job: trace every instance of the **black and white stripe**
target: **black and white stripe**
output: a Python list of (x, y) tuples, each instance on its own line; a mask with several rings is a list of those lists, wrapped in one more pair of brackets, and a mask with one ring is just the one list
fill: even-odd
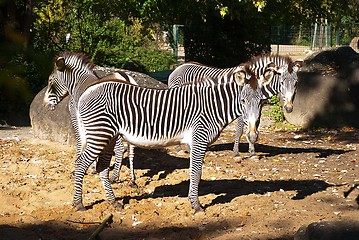
[(181, 86), (188, 84), (208, 83), (215, 84), (221, 84), (235, 81), (236, 73), (239, 71), (246, 71), (254, 78), (252, 82), (256, 82), (255, 87), (244, 87), (242, 101), (243, 114), (237, 121), (236, 129), (235, 148), (236, 149), (235, 154), (239, 155), (238, 147), (240, 138), (243, 132), (243, 127), (248, 126), (246, 136), (249, 145), (249, 151), (253, 156), (255, 152), (254, 144), (258, 136), (258, 131), (257, 129), (260, 117), (261, 109), (261, 101), (263, 97), (261, 90), (264, 86), (268, 85), (275, 74), (277, 69), (274, 64), (268, 64), (259, 69), (263, 72), (253, 72), (257, 69), (249, 68), (248, 63), (242, 64), (232, 68), (224, 68), (224, 69), (206, 66), (198, 63), (185, 63), (174, 70), (169, 77), (168, 84), (170, 88)]
[[(77, 146), (76, 145), (77, 155), (81, 154), (80, 135), (80, 131), (78, 123), (78, 111), (77, 106), (78, 100), (82, 94), (88, 87), (97, 82), (100, 81), (100, 77), (96, 72), (97, 68), (86, 55), (78, 53), (64, 52), (55, 58), (56, 64), (52, 73), (49, 78), (48, 88), (45, 93), (44, 102), (49, 105), (51, 109), (54, 109), (59, 102), (69, 94), (69, 110), (72, 124), (74, 128)], [(135, 84), (136, 82), (132, 77), (121, 71), (115, 71), (107, 74), (101, 80), (102, 82), (106, 79), (114, 79), (121, 80)], [(114, 149), (108, 149), (107, 158), (111, 155), (113, 150), (115, 150), (115, 160), (116, 158), (115, 169), (122, 167), (121, 166), (124, 149), (122, 142), (114, 145)], [(115, 182), (119, 176), (119, 170), (114, 170), (111, 178), (111, 182)], [(66, 87), (63, 83), (67, 82), (72, 83)], [(94, 162), (93, 167), (96, 172), (96, 162)], [(72, 81), (72, 79), (77, 79), (77, 81)], [(131, 175), (133, 175), (133, 171), (132, 169)], [(58, 71), (58, 69), (62, 70), (64, 71)]]
[[(293, 62), (288, 56), (274, 55), (263, 55), (261, 56), (257, 56), (248, 61), (247, 63), (249, 67), (259, 78), (263, 77), (265, 72), (270, 68), (276, 68), (279, 74), (275, 74), (272, 80), (267, 84), (262, 84), (263, 99), (268, 99), (277, 94), (281, 95), (283, 102), (283, 107), (287, 112), (291, 112), (293, 108), (293, 101), (295, 96), (297, 85), (298, 80), (297, 73), (302, 65), (303, 61), (299, 60)], [(241, 135), (242, 135), (244, 123), (241, 123), (242, 119), (237, 119), (236, 134), (233, 150), (235, 154), (239, 154), (239, 144)], [(254, 145), (250, 144), (249, 151), (253, 153), (255, 152)], [(259, 121), (257, 124), (259, 125)]]
[(287, 112), (291, 112), (293, 107), (293, 102), (296, 90), (298, 79), (297, 74), (303, 63), (303, 61), (301, 60), (292, 61), (290, 57), (286, 56), (278, 55), (264, 55), (255, 57), (248, 61), (249, 67), (257, 76), (262, 76), (267, 66), (271, 63), (278, 67), (278, 71), (280, 74), (275, 76), (270, 83), (271, 84), (263, 85), (262, 91), (266, 99), (270, 98), (276, 94), (280, 93), (284, 103), (284, 108)]
[(193, 80), (197, 83), (202, 83), (206, 84), (211, 82), (215, 84), (227, 83), (235, 80), (236, 73), (241, 71), (245, 71), (245, 65), (243, 64), (230, 68), (219, 68), (207, 66), (196, 62), (190, 62), (182, 64), (178, 67), (169, 75), (168, 82), (168, 87), (171, 88), (179, 87), (188, 84), (193, 84)]
[[(190, 149), (190, 176), (189, 199), (192, 207), (197, 211), (201, 209), (198, 198), (198, 187), (202, 171), (202, 164), (207, 146), (216, 140), (225, 126), (241, 115), (241, 93), (247, 76), (246, 72), (240, 71), (235, 82), (210, 86), (190, 85), (173, 89), (161, 90), (143, 88), (122, 82), (107, 80), (103, 82), (99, 82), (87, 88), (80, 97), (77, 104), (78, 113), (77, 118), (80, 131), (79, 144), (83, 150), (76, 161), (75, 170), (75, 191), (73, 205), (79, 209), (84, 209), (82, 201), (82, 181), (86, 171), (93, 161), (98, 158), (97, 166), (106, 192), (109, 203), (117, 204), (108, 177), (109, 159), (107, 155), (102, 155), (107, 149), (119, 144), (121, 137), (133, 145), (147, 148), (158, 147), (181, 143), (187, 144)], [(66, 81), (49, 81), (49, 88), (59, 85), (69, 88), (77, 84), (78, 78), (73, 78)], [(66, 69), (57, 68), (52, 75), (61, 75)]]

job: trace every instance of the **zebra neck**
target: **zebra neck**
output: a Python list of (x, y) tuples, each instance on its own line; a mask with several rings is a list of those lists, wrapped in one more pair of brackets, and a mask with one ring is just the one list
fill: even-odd
[(262, 89), (261, 89), (264, 96), (268, 99), (272, 97), (280, 92), (280, 80), (278, 76), (275, 76), (271, 83), (267, 85), (262, 86)]
[(216, 108), (218, 112), (218, 120), (217, 124), (219, 128), (223, 128), (240, 116), (241, 111), (240, 110), (240, 101), (238, 100), (240, 96), (240, 87), (234, 82), (230, 82), (230, 83), (218, 85), (214, 86), (212, 96), (209, 100), (214, 103), (213, 109)]
[(262, 92), (266, 99), (268, 99), (272, 97), (278, 93), (278, 91), (277, 91), (273, 88), (270, 86), (263, 86), (262, 88)]
[(78, 99), (84, 92), (89, 87), (94, 84), (98, 80), (95, 76), (91, 75), (85, 75), (79, 78), (78, 78), (76, 82), (74, 82), (74, 84), (69, 86), (69, 93), (74, 99), (78, 100)]

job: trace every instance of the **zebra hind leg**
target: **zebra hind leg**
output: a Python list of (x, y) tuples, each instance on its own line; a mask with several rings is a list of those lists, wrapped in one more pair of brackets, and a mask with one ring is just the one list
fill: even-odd
[(134, 188), (138, 188), (137, 184), (135, 182), (134, 164), (134, 150), (135, 146), (131, 144), (129, 144), (129, 157), (130, 173), (130, 187)]
[(119, 179), (119, 172), (121, 168), (122, 164), (123, 157), (124, 151), (124, 145), (121, 138), (119, 137), (116, 141), (116, 143), (114, 147), (115, 158), (115, 162), (113, 171), (112, 175), (110, 179), (110, 182), (113, 183), (117, 182)]
[[(196, 144), (191, 147), (190, 160), (190, 184), (189, 189), (188, 198), (192, 207), (195, 211), (195, 213), (202, 212), (204, 211), (200, 204), (198, 196), (199, 188), (199, 184), (201, 179), (202, 171), (203, 160), (205, 155), (207, 145), (200, 144)], [(197, 141), (200, 142), (202, 141)]]

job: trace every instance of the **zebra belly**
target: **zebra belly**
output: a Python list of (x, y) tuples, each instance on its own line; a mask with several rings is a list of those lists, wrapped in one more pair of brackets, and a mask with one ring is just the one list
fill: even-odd
[(134, 145), (139, 147), (148, 148), (156, 148), (169, 146), (178, 144), (182, 143), (191, 146), (192, 142), (192, 131), (190, 128), (189, 130), (185, 130), (181, 132), (176, 135), (168, 137), (163, 137), (165, 136), (158, 137), (148, 138), (144, 136), (137, 136), (132, 134), (128, 132), (120, 131), (120, 133), (125, 140)]

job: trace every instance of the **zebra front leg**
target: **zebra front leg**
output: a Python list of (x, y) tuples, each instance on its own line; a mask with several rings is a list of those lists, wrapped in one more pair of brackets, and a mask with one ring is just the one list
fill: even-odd
[(119, 137), (116, 141), (116, 143), (114, 147), (115, 158), (115, 162), (113, 171), (112, 176), (110, 179), (110, 183), (114, 183), (119, 180), (119, 172), (122, 165), (123, 156), (124, 150), (124, 145), (121, 138)]
[(200, 204), (198, 196), (198, 189), (201, 178), (203, 161), (205, 154), (207, 145), (203, 146), (204, 145), (200, 146), (192, 146), (190, 156), (190, 183), (188, 196), (191, 206), (195, 211), (195, 213), (202, 211), (203, 211), (203, 209)]
[(243, 133), (244, 122), (242, 118), (243, 117), (238, 117), (236, 121), (236, 126), (235, 130), (236, 132), (234, 146), (233, 150), (235, 155), (236, 156), (240, 157), (239, 151), (239, 147), (240, 139)]
[(108, 202), (114, 206), (116, 208), (122, 209), (122, 204), (116, 201), (111, 184), (109, 177), (109, 169), (110, 163), (112, 156), (112, 152), (107, 152), (99, 156), (99, 158), (96, 167), (97, 172), (99, 172), (100, 178), (102, 181), (105, 192)]

